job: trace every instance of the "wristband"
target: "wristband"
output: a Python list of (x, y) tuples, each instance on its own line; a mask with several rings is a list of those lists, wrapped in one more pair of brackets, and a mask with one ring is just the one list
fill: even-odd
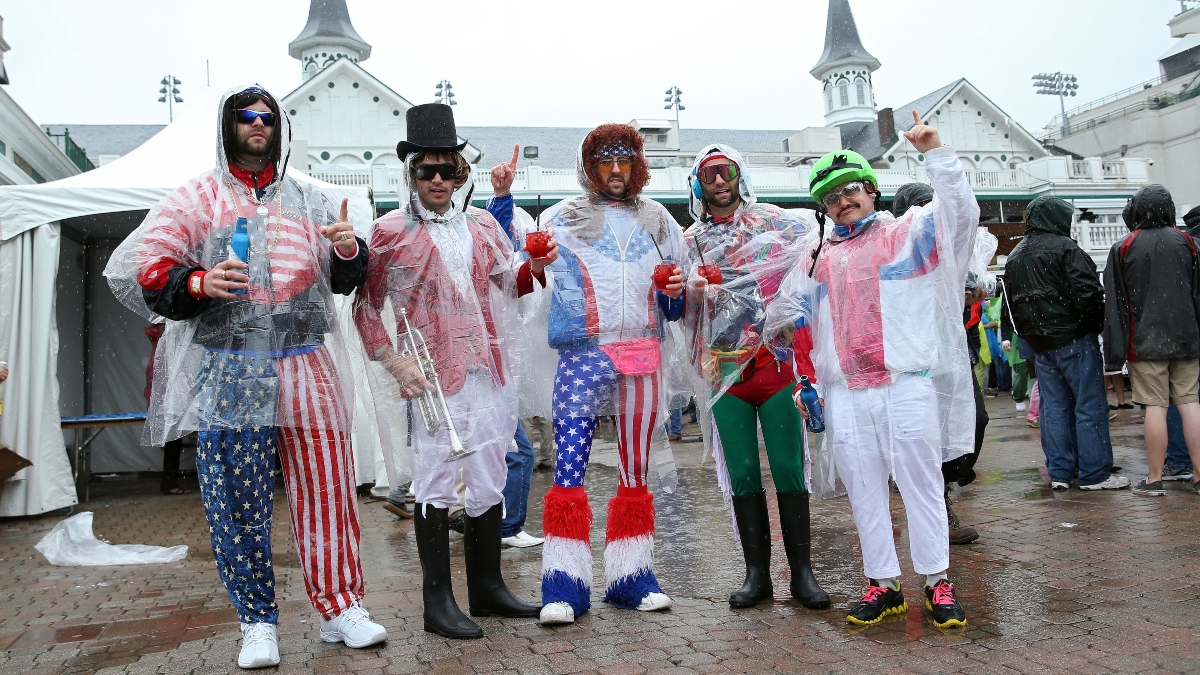
[(203, 290), (203, 281), (208, 272), (199, 270), (189, 275), (188, 284), (188, 293), (193, 297), (197, 299), (202, 299), (207, 297)]

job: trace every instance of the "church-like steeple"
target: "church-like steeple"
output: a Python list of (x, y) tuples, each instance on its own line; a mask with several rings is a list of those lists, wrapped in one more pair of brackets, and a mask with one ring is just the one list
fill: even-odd
[(822, 82), (826, 121), (829, 126), (860, 122), (870, 122), (875, 119), (875, 105), (872, 88), (871, 74), (881, 67), (881, 63), (863, 47), (848, 0), (829, 0), (826, 35), (824, 50), (818, 62), (810, 72), (812, 76)]
[(345, 0), (311, 0), (307, 24), (301, 32), (289, 45), (289, 55), (301, 61), (305, 81), (339, 58), (348, 58), (356, 63), (370, 57), (371, 47), (356, 31), (351, 22)]

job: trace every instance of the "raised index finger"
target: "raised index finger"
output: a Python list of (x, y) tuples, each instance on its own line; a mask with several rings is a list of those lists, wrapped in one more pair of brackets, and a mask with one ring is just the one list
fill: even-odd
[(517, 166), (519, 155), (519, 144), (515, 144), (512, 159), (510, 164), (514, 170)]
[(923, 123), (921, 119), (916, 110), (912, 110), (912, 115), (916, 126), (917, 125), (922, 125)]
[(340, 209), (340, 213), (339, 222), (348, 222), (348, 198), (343, 198)]

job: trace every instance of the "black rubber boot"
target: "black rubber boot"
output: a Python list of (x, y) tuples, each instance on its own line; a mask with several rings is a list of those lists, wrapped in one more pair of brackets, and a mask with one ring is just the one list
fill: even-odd
[(506, 617), (538, 617), (542, 606), (525, 602), (515, 596), (506, 586), (500, 570), (502, 505), (497, 504), (478, 517), (465, 516), (464, 525), (464, 541), (470, 615), (477, 617), (497, 616)]
[(773, 587), (770, 574), (771, 538), (766, 496), (765, 492), (754, 495), (733, 497), (732, 501), (746, 565), (746, 576), (744, 584), (729, 596), (729, 603), (732, 608), (748, 608), (773, 597)]
[(448, 509), (431, 507), (417, 502), (415, 506), (415, 532), (423, 576), (423, 606), (424, 630), (452, 639), (475, 639), (483, 637), (483, 631), (478, 625), (461, 612), (454, 598), (451, 585), (448, 527)]
[(786, 555), (792, 572), (790, 588), (792, 596), (806, 608), (815, 609), (830, 607), (830, 597), (819, 585), (811, 569), (811, 549), (809, 492), (794, 492), (777, 494), (781, 526)]

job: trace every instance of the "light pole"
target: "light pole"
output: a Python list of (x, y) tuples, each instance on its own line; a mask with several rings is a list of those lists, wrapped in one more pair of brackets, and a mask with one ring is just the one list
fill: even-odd
[(456, 105), (451, 83), (447, 80), (443, 80), (436, 85), (435, 102), (452, 106)]
[(183, 99), (179, 96), (180, 90), (176, 87), (183, 83), (173, 76), (168, 74), (159, 82), (162, 86), (159, 93), (162, 95), (158, 98), (158, 102), (165, 102), (168, 104), (169, 116), (169, 122), (173, 123), (173, 103), (177, 102), (182, 103)]
[(681, 102), (681, 97), (682, 91), (677, 87), (674, 86), (665, 91), (666, 97), (663, 101), (667, 103), (663, 109), (675, 109), (676, 128), (679, 129), (679, 111), (687, 109)]
[(1064, 138), (1070, 135), (1070, 130), (1065, 109), (1065, 98), (1069, 96), (1074, 97), (1078, 88), (1077, 79), (1074, 75), (1058, 72), (1054, 73), (1040, 73), (1032, 76), (1033, 84), (1037, 89), (1036, 94), (1043, 95), (1054, 95), (1060, 97), (1060, 106), (1063, 120), (1062, 134)]

